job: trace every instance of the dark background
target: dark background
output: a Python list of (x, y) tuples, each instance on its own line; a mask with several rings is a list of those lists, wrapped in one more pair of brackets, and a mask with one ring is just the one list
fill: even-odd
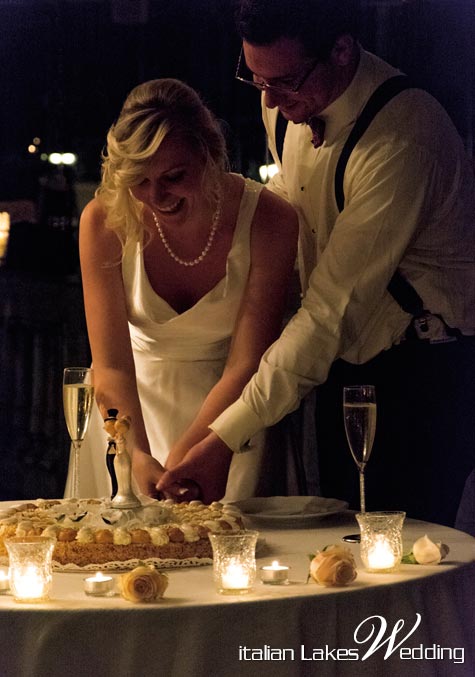
[[(159, 77), (177, 77), (195, 87), (226, 127), (233, 169), (258, 179), (257, 168), (266, 160), (266, 144), (260, 120), (259, 94), (233, 79), (240, 43), (233, 26), (233, 0), (0, 0), (0, 212), (10, 203), (27, 200), (33, 207), (35, 217), (20, 217), (12, 226), (8, 255), (0, 269), (0, 500), (62, 495), (68, 456), (68, 441), (62, 416), (61, 377), (63, 366), (88, 363), (89, 355), (84, 322), (76, 246), (78, 215), (99, 180), (100, 153), (108, 130), (129, 90), (142, 81)], [(475, 144), (475, 2), (471, 0), (360, 0), (362, 44), (407, 73), (420, 85), (432, 92), (448, 110), (462, 137), (469, 155), (473, 156)], [(40, 155), (55, 151), (76, 153), (79, 161), (73, 169), (53, 169)], [(33, 155), (27, 151), (35, 136), (40, 140)], [(61, 191), (49, 190), (59, 176), (63, 183)]]
[[(252, 174), (265, 157), (265, 144), (260, 123), (258, 94), (233, 79), (240, 44), (233, 25), (233, 0), (0, 0), (0, 90), (2, 99), (0, 107), (0, 199), (36, 194), (36, 174), (41, 170), (40, 152), (68, 150), (79, 154), (76, 179), (96, 181), (98, 177), (99, 155), (108, 129), (130, 89), (140, 82), (157, 77), (175, 77), (184, 80), (199, 91), (216, 114), (228, 124), (236, 169)], [(361, 32), (364, 45), (408, 73), (429, 90), (446, 106), (465, 140), (468, 149), (473, 150), (475, 2), (468, 0), (361, 0)], [(33, 157), (26, 150), (34, 137), (40, 137), (39, 153)]]

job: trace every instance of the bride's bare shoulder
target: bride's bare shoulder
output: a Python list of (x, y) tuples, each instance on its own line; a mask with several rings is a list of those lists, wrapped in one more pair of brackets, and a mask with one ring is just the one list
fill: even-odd
[(255, 222), (259, 229), (264, 233), (276, 235), (278, 233), (291, 239), (297, 236), (298, 230), (298, 219), (297, 212), (289, 202), (264, 187), (261, 192), (258, 206), (256, 210)]
[(106, 219), (106, 211), (103, 205), (99, 199), (95, 197), (91, 201), (87, 203), (83, 210), (81, 214), (81, 222), (87, 223), (91, 222), (97, 225), (99, 223), (104, 224)]

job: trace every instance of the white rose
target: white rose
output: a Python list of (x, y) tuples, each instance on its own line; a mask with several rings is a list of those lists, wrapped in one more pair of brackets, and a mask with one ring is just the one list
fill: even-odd
[(441, 560), (445, 558), (449, 551), (448, 546), (439, 542), (435, 543), (426, 535), (415, 541), (412, 550), (414, 557), (418, 564), (433, 565), (439, 564)]
[(317, 553), (310, 563), (310, 576), (318, 583), (325, 586), (344, 586), (356, 579), (356, 565), (352, 554), (350, 550), (342, 546), (336, 545), (331, 545), (326, 547), (323, 551)]
[(168, 577), (155, 569), (153, 565), (140, 565), (130, 572), (119, 577), (119, 587), (121, 595), (127, 600), (133, 602), (154, 602), (162, 598), (168, 585)]

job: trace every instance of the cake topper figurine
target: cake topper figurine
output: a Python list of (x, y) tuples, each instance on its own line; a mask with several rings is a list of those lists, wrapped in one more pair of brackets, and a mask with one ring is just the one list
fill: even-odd
[(115, 472), (114, 463), (117, 451), (117, 445), (114, 437), (116, 433), (115, 426), (117, 419), (118, 409), (108, 409), (107, 412), (108, 416), (104, 421), (104, 430), (109, 434), (106, 455), (106, 464), (111, 480), (111, 500), (115, 497), (118, 489), (116, 473)]
[[(129, 509), (141, 506), (141, 502), (134, 493), (132, 489), (132, 474), (131, 459), (126, 447), (126, 435), (130, 428), (130, 418), (127, 416), (117, 418), (118, 410), (108, 410), (108, 414), (113, 414), (105, 422), (105, 428), (114, 442), (115, 448), (111, 443), (109, 448), (113, 457), (113, 469), (116, 480), (117, 488), (111, 502), (112, 506), (119, 509)], [(114, 481), (113, 483), (113, 493), (114, 491)]]

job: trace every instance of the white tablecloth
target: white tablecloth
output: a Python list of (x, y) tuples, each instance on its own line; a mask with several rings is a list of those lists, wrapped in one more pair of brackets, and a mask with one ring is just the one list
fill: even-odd
[[(211, 674), (223, 677), (363, 676), (403, 676), (472, 677), (475, 672), (475, 539), (459, 531), (409, 520), (403, 531), (406, 552), (416, 538), (425, 534), (450, 546), (449, 558), (438, 566), (403, 565), (397, 574), (369, 574), (362, 570), (358, 545), (351, 545), (359, 566), (357, 580), (347, 588), (324, 588), (312, 582), (307, 584), (308, 554), (331, 543), (339, 543), (342, 535), (357, 531), (353, 515), (345, 514), (307, 523), (307, 528), (261, 530), (258, 567), (275, 559), (291, 567), (291, 583), (287, 586), (269, 586), (258, 582), (252, 592), (244, 596), (220, 596), (214, 589), (211, 566), (169, 571), (169, 585), (164, 601), (150, 605), (133, 605), (120, 597), (92, 598), (83, 594), (83, 573), (55, 573), (50, 601), (39, 604), (18, 604), (8, 595), (0, 595), (0, 675), (7, 677), (149, 677), (207, 677)], [(382, 646), (363, 660), (374, 638), (360, 645), (354, 640), (357, 627), (372, 615), (376, 630), (386, 623)], [(405, 623), (394, 639), (394, 652), (389, 656), (387, 639), (400, 621)], [(369, 620), (356, 637), (361, 640), (369, 630)], [(405, 639), (416, 623), (418, 613), (421, 617), (420, 625)]]

